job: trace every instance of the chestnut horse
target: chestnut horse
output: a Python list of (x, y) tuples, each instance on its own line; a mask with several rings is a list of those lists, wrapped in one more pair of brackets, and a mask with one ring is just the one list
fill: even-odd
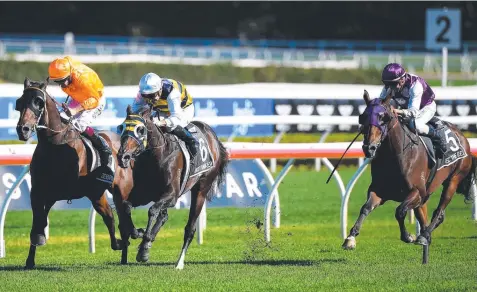
[[(368, 189), (367, 202), (362, 206), (359, 217), (343, 244), (344, 249), (354, 249), (356, 245), (356, 237), (359, 233), (362, 223), (372, 210), (390, 200), (401, 202), (395, 213), (395, 217), (399, 224), (402, 242), (424, 245), (424, 252), (423, 263), (427, 263), (428, 246), (431, 242), (431, 234), (444, 220), (445, 209), (456, 192), (464, 194), (466, 199), (470, 199), (470, 190), (475, 181), (475, 173), (477, 162), (476, 157), (472, 156), (468, 141), (463, 135), (453, 124), (435, 119), (440, 130), (446, 129), (445, 133), (450, 150), (446, 151), (455, 157), (444, 155), (449, 158), (443, 163), (439, 160), (438, 162), (430, 161), (425, 145), (420, 138), (403, 123), (392, 111), (391, 92), (384, 100), (378, 99), (371, 100), (366, 90), (363, 97), (367, 106), (360, 118), (360, 122), (364, 136), (363, 150), (367, 158), (372, 158), (371, 165), (371, 171), (372, 181)], [(421, 228), (417, 239), (408, 233), (405, 226), (405, 218), (408, 210), (413, 210)], [(427, 218), (427, 202), (430, 196), (442, 184), (443, 191), (437, 208), (434, 212), (429, 226)]]
[[(30, 269), (35, 268), (35, 259), (36, 247), (47, 244), (44, 230), (47, 225), (47, 217), (50, 209), (56, 201), (78, 199), (85, 196), (90, 199), (94, 208), (102, 217), (104, 222), (108, 229), (113, 250), (121, 250), (122, 242), (115, 237), (114, 215), (106, 197), (106, 189), (119, 196), (132, 190), (132, 170), (117, 168), (112, 185), (97, 180), (96, 173), (88, 168), (88, 162), (87, 151), (78, 131), (74, 129), (70, 123), (63, 121), (56, 106), (58, 104), (46, 91), (48, 80), (44, 82), (35, 82), (25, 78), (23, 95), (17, 99), (15, 109), (21, 113), (16, 129), (20, 140), (26, 141), (36, 132), (38, 136), (38, 144), (33, 154), (30, 166), (31, 182), (32, 186), (30, 194), (33, 217), (32, 227), (30, 235), (30, 249), (25, 268)], [(114, 133), (103, 132), (99, 134), (104, 138), (115, 153), (119, 147), (119, 136)]]
[[(149, 250), (157, 234), (168, 218), (167, 209), (175, 205), (179, 197), (191, 190), (191, 202), (188, 221), (185, 228), (182, 250), (176, 265), (176, 269), (183, 269), (185, 256), (196, 230), (196, 222), (206, 199), (210, 201), (213, 196), (214, 187), (220, 185), (225, 175), (228, 162), (228, 154), (226, 149), (217, 137), (212, 128), (205, 123), (194, 121), (193, 124), (203, 133), (212, 155), (213, 166), (207, 170), (192, 177), (185, 177), (186, 160), (178, 142), (173, 135), (165, 133), (155, 125), (151, 119), (151, 107), (140, 113), (134, 113), (128, 105), (126, 121), (117, 128), (121, 133), (121, 146), (117, 155), (120, 167), (128, 167), (134, 158), (134, 187), (130, 194), (123, 193), (123, 197), (115, 197), (115, 203), (119, 217), (122, 242), (128, 242), (130, 234), (136, 232), (132, 224), (131, 213), (131, 207), (146, 205), (153, 201), (148, 213), (148, 223), (141, 242), (136, 259), (139, 262), (146, 262), (149, 258)], [(128, 244), (124, 244), (121, 263), (126, 265)], [(202, 141), (198, 156), (208, 154)], [(185, 186), (183, 180), (186, 180)]]

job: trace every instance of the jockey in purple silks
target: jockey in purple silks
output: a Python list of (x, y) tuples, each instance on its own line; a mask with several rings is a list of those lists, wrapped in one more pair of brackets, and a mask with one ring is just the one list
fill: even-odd
[(393, 100), (402, 108), (392, 110), (397, 114), (408, 120), (414, 119), (416, 132), (420, 135), (428, 136), (436, 146), (436, 154), (440, 159), (447, 150), (445, 138), (434, 128), (426, 125), (434, 116), (436, 112), (435, 94), (431, 88), (424, 79), (416, 75), (406, 73), (405, 69), (400, 64), (394, 63), (390, 63), (384, 67), (382, 74), (382, 80), (384, 87), (379, 97), (383, 99), (387, 96), (388, 90), (392, 90)]

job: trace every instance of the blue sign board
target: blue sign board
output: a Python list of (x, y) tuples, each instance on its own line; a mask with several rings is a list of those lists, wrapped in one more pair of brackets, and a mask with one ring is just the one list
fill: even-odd
[[(212, 202), (208, 203), (206, 207), (224, 207), (228, 206), (241, 207), (262, 207), (266, 201), (266, 197), (271, 189), (272, 185), (266, 168), (262, 168), (258, 160), (232, 160), (229, 165), (224, 182), (215, 194)], [(0, 207), (5, 202), (7, 193), (23, 170), (23, 166), (0, 166)], [(27, 173), (25, 179), (14, 193), (11, 201), (8, 210), (30, 210), (30, 196), (31, 182), (30, 175)], [(78, 200), (73, 200), (71, 205), (67, 204), (66, 200), (56, 202), (52, 209), (82, 209), (91, 207), (91, 203), (86, 197)], [(188, 192), (179, 199), (175, 208), (188, 208), (190, 203), (190, 193)], [(110, 204), (113, 204), (112, 197), (108, 197)]]
[[(195, 114), (197, 117), (226, 116), (237, 116), (266, 115), (274, 115), (274, 110), (273, 99), (254, 99), (210, 98), (198, 98), (194, 100)], [(274, 125), (225, 125), (221, 126), (212, 126), (216, 133), (220, 137), (227, 137), (235, 132), (239, 136), (265, 136), (272, 135), (274, 130)], [(126, 115), (126, 109), (128, 104), (132, 104), (133, 99), (123, 98), (107, 98), (106, 107), (99, 118), (124, 118)], [(16, 121), (19, 119), (19, 112), (14, 110), (16, 97), (8, 98), (0, 98), (0, 119), (12, 119)], [(0, 139), (5, 140), (18, 140), (15, 128), (13, 127), (9, 129), (5, 128), (0, 128)], [(116, 127), (103, 127), (102, 130), (110, 130), (115, 131)], [(62, 102), (64, 99), (59, 98), (58, 101)]]
[(449, 49), (458, 50), (461, 48), (461, 13), (460, 9), (426, 9), (426, 48), (432, 50), (441, 49), (445, 47)]

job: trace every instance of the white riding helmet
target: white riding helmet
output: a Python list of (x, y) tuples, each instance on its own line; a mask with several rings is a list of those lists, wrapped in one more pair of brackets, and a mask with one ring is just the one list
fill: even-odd
[(150, 94), (155, 93), (160, 91), (162, 87), (162, 80), (157, 74), (153, 73), (148, 73), (144, 75), (143, 75), (139, 82), (139, 90), (140, 94)]

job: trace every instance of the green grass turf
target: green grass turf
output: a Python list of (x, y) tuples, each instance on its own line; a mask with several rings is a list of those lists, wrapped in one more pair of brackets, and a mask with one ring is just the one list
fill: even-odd
[[(131, 241), (128, 266), (119, 265), (120, 253), (110, 250), (106, 229), (99, 217), (96, 221), (96, 254), (88, 253), (87, 210), (51, 211), (50, 216), (50, 238), (46, 246), (37, 248), (36, 271), (22, 271), (28, 251), (31, 211), (12, 211), (7, 214), (5, 230), (8, 256), (0, 261), (0, 291), (475, 291), (477, 287), (477, 228), (471, 217), (471, 205), (464, 203), (463, 196), (457, 194), (447, 209), (445, 222), (433, 233), (429, 265), (421, 265), (422, 247), (400, 242), (398, 225), (394, 218), (395, 202), (389, 202), (373, 211), (364, 224), (357, 241), (357, 249), (353, 251), (342, 251), (340, 232), (340, 196), (335, 183), (325, 184), (329, 171), (316, 172), (292, 170), (279, 189), (282, 209), (281, 228), (271, 230), (272, 242), (267, 246), (263, 240), (263, 227), (257, 228), (255, 222), (263, 219), (263, 208), (208, 208), (207, 228), (204, 233), (204, 244), (200, 246), (194, 240), (186, 257), (185, 269), (179, 272), (173, 269), (181, 248), (188, 210), (169, 210), (169, 220), (160, 232), (152, 247), (149, 264), (139, 264), (135, 262), (138, 240)], [(353, 225), (365, 200), (365, 192), (370, 180), (368, 171), (356, 185), (349, 204), (348, 229)], [(135, 209), (132, 216), (137, 226), (145, 226), (147, 213), (146, 209)], [(340, 172), (346, 184), (356, 168), (344, 168)], [(436, 208), (440, 193), (435, 193), (430, 201), (429, 215)], [(407, 223), (409, 230), (414, 233), (414, 225)]]

